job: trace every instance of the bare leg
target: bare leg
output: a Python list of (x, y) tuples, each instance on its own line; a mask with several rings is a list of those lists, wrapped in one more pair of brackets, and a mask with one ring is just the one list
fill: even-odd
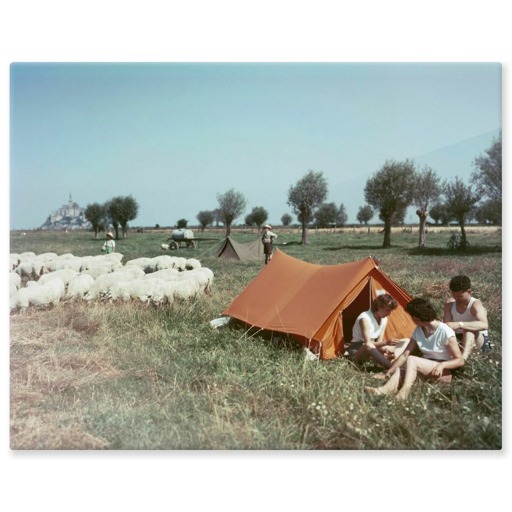
[[(425, 376), (430, 374), (437, 363), (434, 361), (420, 357), (414, 356), (409, 356), (406, 362), (405, 375), (403, 385), (397, 395), (397, 399), (404, 400), (407, 398), (414, 383), (417, 377), (418, 372)], [(449, 377), (451, 381), (451, 375), (444, 376)], [(443, 379), (443, 376), (439, 379)]]
[[(462, 353), (464, 360), (467, 360), (473, 349), (476, 344), (475, 341), (475, 336), (474, 332), (470, 331), (464, 331), (462, 339)], [(483, 338), (484, 337), (480, 336), (481, 340), (483, 343)]]
[(364, 390), (370, 394), (377, 395), (387, 395), (392, 394), (397, 392), (399, 386), (400, 378), (401, 373), (400, 368), (397, 368), (386, 384), (382, 386), (377, 388), (369, 387), (365, 387)]

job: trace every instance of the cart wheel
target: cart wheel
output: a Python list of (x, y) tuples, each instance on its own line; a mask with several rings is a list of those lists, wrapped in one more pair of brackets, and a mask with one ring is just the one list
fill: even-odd
[(175, 250), (179, 249), (179, 244), (175, 241), (171, 241), (169, 245), (169, 247), (171, 250)]

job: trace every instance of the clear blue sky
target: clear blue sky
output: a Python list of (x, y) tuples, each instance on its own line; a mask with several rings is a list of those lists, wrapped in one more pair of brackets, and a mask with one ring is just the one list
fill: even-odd
[(182, 217), (195, 224), (198, 211), (217, 208), (217, 195), (233, 188), (245, 195), (249, 206), (238, 222), (257, 205), (268, 209), (270, 223), (278, 224), (283, 213), (293, 213), (287, 204), (288, 190), (309, 170), (322, 171), (330, 186), (327, 200), (345, 204), (351, 222), (355, 222), (359, 206), (364, 205), (364, 184), (389, 159), (414, 159), (420, 166), (431, 165), (442, 177), (451, 178), (457, 175), (469, 180), (473, 160), (491, 145), (501, 128), (501, 65), (496, 63), (379, 63), (371, 64), (283, 63), (69, 64), (13, 63), (10, 70), (11, 190), (11, 229), (30, 229), (40, 226), (49, 214), (72, 197), (83, 207), (92, 202), (103, 202), (117, 195), (133, 195), (140, 205), (139, 214), (131, 226), (173, 225)]

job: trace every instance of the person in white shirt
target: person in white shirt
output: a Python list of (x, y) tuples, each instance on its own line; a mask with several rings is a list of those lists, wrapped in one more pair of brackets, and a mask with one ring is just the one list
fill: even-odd
[(483, 352), (487, 352), (491, 349), (488, 332), (488, 327), (487, 312), (481, 301), (472, 296), (471, 283), (470, 278), (464, 275), (457, 275), (450, 280), (449, 286), (452, 297), (445, 302), (443, 321), (453, 329), (461, 346), (464, 359), (468, 358), (472, 350), (475, 346)]
[(352, 339), (347, 350), (349, 357), (357, 364), (373, 359), (377, 363), (386, 368), (390, 367), (393, 361), (406, 346), (408, 339), (386, 339), (385, 332), (389, 315), (397, 308), (398, 303), (390, 294), (384, 293), (377, 296), (377, 298), (373, 301), (369, 310), (361, 313), (357, 318), (352, 329)]
[(261, 239), (264, 247), (265, 263), (266, 264), (272, 259), (273, 249), (273, 240), (277, 238), (277, 235), (271, 231), (272, 227), (267, 224), (263, 226), (263, 233)]
[[(416, 327), (406, 348), (385, 373), (379, 375), (378, 378), (389, 379), (382, 387), (365, 387), (365, 391), (374, 395), (383, 395), (396, 394), (397, 399), (403, 400), (407, 398), (419, 373), (425, 377), (434, 379), (438, 382), (452, 382), (452, 372), (464, 365), (464, 360), (452, 328), (437, 319), (436, 311), (428, 300), (420, 298), (415, 298), (407, 304), (405, 309), (410, 315)], [(417, 347), (422, 353), (423, 357), (411, 355)]]
[(112, 232), (107, 232), (106, 235), (107, 240), (105, 242), (102, 247), (102, 251), (106, 253), (107, 254), (114, 252), (115, 252), (115, 243), (114, 238)]

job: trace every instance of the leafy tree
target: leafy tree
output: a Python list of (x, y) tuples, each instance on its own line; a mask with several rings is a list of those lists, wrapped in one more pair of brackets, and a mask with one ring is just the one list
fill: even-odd
[(245, 222), (246, 226), (251, 227), (252, 227), (256, 224), (255, 223), (252, 212), (250, 213), (245, 216)]
[(486, 155), (481, 155), (474, 160), (474, 164), (475, 170), (472, 175), (477, 190), (481, 195), (493, 200), (502, 201), (502, 134), (500, 133), (499, 137), (495, 139), (491, 147), (485, 151)]
[(429, 215), (434, 221), (437, 226), (440, 222), (442, 226), (443, 225), (448, 225), (452, 218), (451, 218), (446, 205), (442, 201), (438, 201), (431, 207), (429, 211)]
[(465, 229), (465, 223), (471, 217), (476, 204), (480, 199), (481, 195), (474, 191), (471, 185), (465, 185), (458, 176), (451, 182), (445, 182), (444, 187), (444, 193), (446, 200), (446, 204), (449, 215), (456, 219), (461, 229), (460, 249), (467, 247), (467, 241)]
[(301, 245), (308, 245), (308, 225), (313, 219), (314, 213), (317, 207), (323, 202), (327, 195), (327, 183), (322, 172), (309, 171), (303, 178), (299, 180), (295, 186), (290, 187), (288, 198), (288, 203), (292, 208), (302, 226), (302, 234)]
[(360, 224), (365, 223), (363, 224), (367, 225), (369, 221), (373, 218), (374, 214), (373, 208), (370, 205), (360, 206), (356, 217)]
[(500, 206), (497, 202), (489, 199), (481, 204), (475, 211), (475, 218), (480, 224), (484, 224), (501, 225), (502, 218), (502, 214)]
[(84, 213), (86, 219), (91, 222), (94, 233), (96, 239), (98, 236), (98, 232), (102, 229), (104, 229), (107, 221), (107, 213), (104, 205), (95, 202), (86, 206)]
[(348, 219), (348, 215), (345, 208), (344, 204), (342, 202), (339, 207), (336, 216), (336, 225), (339, 226), (344, 226), (346, 223)]
[(329, 203), (323, 203), (319, 205), (314, 215), (316, 223), (319, 228), (324, 228), (329, 227), (335, 223), (337, 214), (337, 208), (334, 202)]
[(210, 211), (201, 211), (197, 214), (196, 218), (200, 225), (202, 233), (203, 232), (207, 226), (213, 224), (215, 217), (214, 212)]
[(219, 227), (219, 223), (223, 222), (222, 221), (221, 216), (221, 212), (219, 208), (218, 208), (214, 210), (213, 209), (214, 218), (215, 224), (216, 222), (216, 227)]
[(117, 196), (110, 200), (106, 204), (106, 209), (110, 218), (116, 233), (116, 239), (119, 239), (119, 226), (121, 226), (123, 238), (127, 238), (128, 222), (136, 218), (137, 216), (139, 207), (137, 201), (131, 196)]
[(416, 173), (415, 184), (413, 189), (412, 204), (417, 207), (416, 213), (419, 218), (419, 247), (425, 247), (426, 243), (426, 221), (429, 214), (430, 207), (438, 201), (442, 190), (439, 177), (434, 170), (426, 165), (422, 170)]
[(474, 165), (475, 169), (472, 174), (472, 179), (476, 187), (478, 193), (487, 198), (491, 203), (486, 205), (486, 209), (492, 209), (494, 215), (499, 212), (500, 221), (497, 223), (501, 225), (502, 197), (502, 135), (500, 131), (499, 137), (495, 139), (491, 147), (486, 150), (486, 154), (478, 157), (474, 160)]
[(218, 194), (217, 199), (219, 203), (219, 219), (223, 222), (226, 227), (226, 236), (229, 236), (231, 232), (231, 227), (234, 220), (242, 214), (246, 206), (247, 202), (243, 194), (232, 189), (223, 194)]
[[(266, 209), (262, 207), (254, 207), (251, 212), (246, 218), (246, 224), (250, 225), (255, 224), (261, 230), (261, 226), (265, 224), (268, 218), (268, 213)], [(248, 224), (247, 221), (248, 216), (252, 222), (251, 224)]]
[(286, 226), (290, 225), (293, 219), (291, 215), (287, 213), (286, 213), (282, 215), (281, 220), (282, 225), (286, 227)]
[(178, 229), (183, 229), (187, 227), (188, 221), (185, 219), (183, 218), (178, 220), (176, 225)]
[(403, 217), (407, 208), (411, 204), (412, 198), (412, 192), (416, 175), (413, 163), (409, 159), (402, 162), (391, 160), (385, 162), (384, 166), (371, 178), (367, 181), (365, 188), (365, 199), (368, 204), (379, 210), (379, 217), (384, 223), (384, 235), (383, 248), (387, 248), (391, 246), (391, 226), (398, 218)]

